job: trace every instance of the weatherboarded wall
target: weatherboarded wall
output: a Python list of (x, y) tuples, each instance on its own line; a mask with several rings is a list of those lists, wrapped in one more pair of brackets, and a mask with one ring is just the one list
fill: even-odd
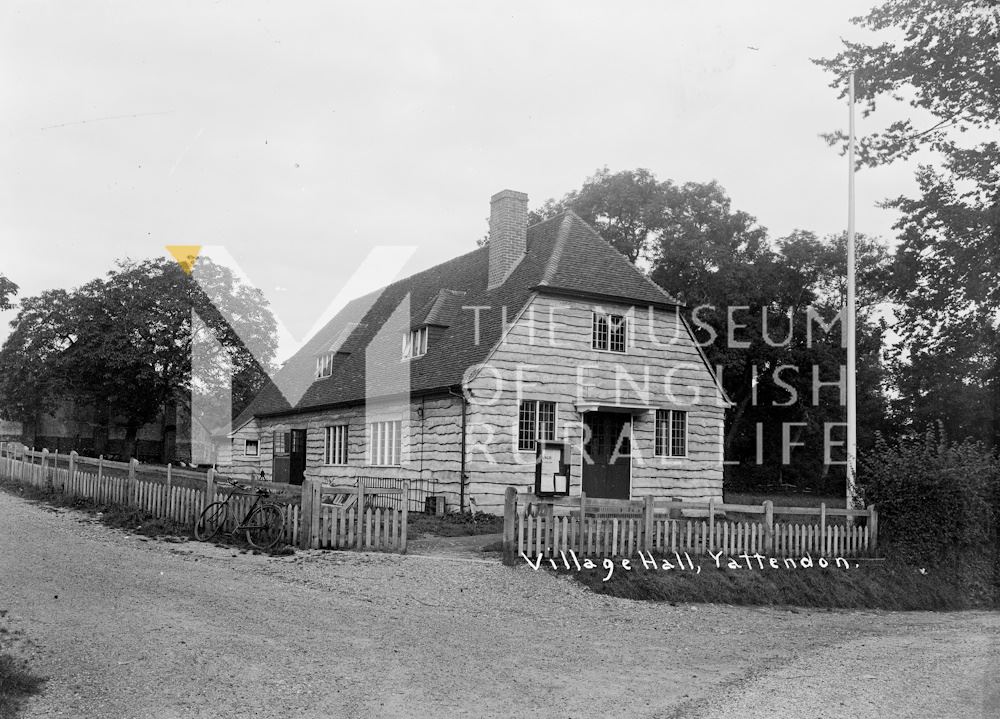
[[(469, 492), (485, 510), (499, 511), (506, 486), (534, 487), (534, 453), (517, 449), (518, 410), (521, 399), (557, 402), (557, 440), (571, 444), (571, 494), (579, 495), (581, 489), (583, 424), (576, 405), (583, 403), (620, 404), (647, 404), (652, 410), (673, 408), (688, 411), (688, 456), (684, 458), (654, 457), (654, 411), (633, 415), (631, 495), (637, 497), (649, 494), (696, 500), (722, 497), (722, 434), (724, 407), (713, 378), (680, 319), (673, 312), (609, 303), (602, 304), (536, 295), (489, 359), (467, 384), (472, 396), (469, 414)], [(626, 354), (592, 350), (593, 311), (629, 315), (629, 346)]]
[[(377, 402), (281, 418), (262, 418), (234, 434), (232, 471), (239, 476), (252, 469), (258, 472), (263, 469), (267, 478), (272, 479), (273, 433), (296, 429), (306, 429), (306, 477), (320, 478), (329, 483), (340, 479), (352, 481), (359, 476), (372, 476), (405, 479), (437, 479), (439, 492), (447, 495), (449, 506), (457, 506), (460, 492), (459, 478), (461, 462), (461, 399), (455, 396), (445, 395), (417, 399), (408, 403)], [(399, 466), (374, 466), (367, 463), (368, 422), (401, 420), (401, 460)], [(329, 465), (325, 463), (325, 428), (342, 424), (348, 425), (348, 465)], [(260, 456), (258, 460), (241, 457), (245, 439), (260, 439)]]

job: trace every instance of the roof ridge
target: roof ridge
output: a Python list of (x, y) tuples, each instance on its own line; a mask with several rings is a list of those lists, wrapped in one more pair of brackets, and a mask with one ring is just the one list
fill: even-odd
[(565, 209), (551, 216), (529, 225), (528, 225), (527, 229), (530, 230), (548, 222), (556, 220), (561, 218), (572, 211), (568, 209)]
[(562, 221), (550, 256), (547, 262), (541, 278), (538, 284), (549, 284), (555, 276), (565, 248), (569, 236), (570, 226), (570, 216), (565, 210), (562, 214)]

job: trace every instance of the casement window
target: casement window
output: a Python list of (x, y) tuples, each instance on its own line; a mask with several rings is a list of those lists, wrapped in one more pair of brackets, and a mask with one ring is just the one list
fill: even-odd
[(259, 440), (253, 439), (245, 439), (244, 456), (253, 457), (259, 456)]
[(346, 465), (348, 462), (348, 425), (343, 424), (325, 427), (324, 447), (324, 464), (329, 465)]
[(334, 354), (332, 351), (318, 356), (316, 364), (316, 378), (321, 378), (330, 377), (332, 373)]
[(627, 318), (623, 315), (594, 312), (593, 317), (592, 349), (621, 353), (625, 353), (627, 346)]
[(403, 344), (402, 355), (404, 359), (414, 358), (426, 354), (428, 346), (428, 327), (422, 327), (411, 331), (404, 335)]
[(655, 455), (663, 457), (687, 457), (687, 412), (678, 410), (657, 410), (655, 422)]
[(555, 441), (556, 435), (556, 403), (548, 401), (532, 400), (523, 400), (520, 405), (518, 423), (518, 450), (535, 451), (537, 441)]
[(368, 424), (367, 464), (373, 466), (389, 466), (400, 465), (401, 451), (401, 420), (375, 422)]

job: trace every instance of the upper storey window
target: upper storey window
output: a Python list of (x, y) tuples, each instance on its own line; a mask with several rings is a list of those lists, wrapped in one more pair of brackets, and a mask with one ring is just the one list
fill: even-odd
[(592, 345), (594, 349), (620, 353), (625, 353), (627, 345), (627, 318), (623, 315), (595, 312), (593, 316), (593, 324)]
[(402, 353), (404, 359), (414, 358), (426, 354), (428, 346), (428, 327), (425, 326), (411, 331), (404, 335)]
[(317, 356), (316, 369), (316, 378), (324, 378), (332, 376), (333, 363), (335, 352), (328, 352)]

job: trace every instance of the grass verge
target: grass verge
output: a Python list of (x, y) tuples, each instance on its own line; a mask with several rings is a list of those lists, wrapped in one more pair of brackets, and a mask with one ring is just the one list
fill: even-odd
[[(848, 560), (849, 568), (821, 568), (814, 562), (812, 567), (785, 568), (781, 559), (778, 570), (771, 568), (765, 557), (763, 570), (751, 556), (751, 569), (740, 559), (741, 570), (727, 566), (727, 556), (721, 557), (719, 568), (711, 557), (692, 558), (693, 569), (685, 560), (683, 569), (679, 569), (673, 555), (658, 558), (658, 569), (646, 569), (638, 558), (631, 558), (631, 570), (624, 569), (620, 559), (614, 560), (612, 573), (600, 560), (594, 560), (596, 569), (577, 571), (570, 558), (571, 570), (558, 561), (558, 569), (546, 568), (570, 576), (595, 593), (630, 599), (674, 603), (715, 603), (737, 605), (765, 605), (828, 608), (904, 610), (956, 610), (999, 607), (1000, 599), (990, 557), (953, 557), (924, 567), (892, 560)], [(664, 557), (675, 565), (675, 569), (662, 569)]]
[[(53, 506), (82, 511), (109, 527), (122, 530), (153, 539), (177, 542), (193, 540), (191, 527), (168, 519), (159, 518), (139, 509), (112, 504), (102, 504), (87, 498), (70, 498), (60, 493), (0, 478), (0, 489), (16, 496)], [(220, 535), (211, 541), (218, 546), (236, 547), (242, 551), (275, 556), (294, 554), (294, 548), (280, 544), (267, 552), (250, 547), (245, 540), (245, 535)]]
[(770, 500), (775, 507), (806, 507), (819, 508), (822, 503), (826, 503), (828, 508), (844, 508), (846, 502), (844, 496), (827, 496), (815, 494), (793, 493), (756, 493), (746, 492), (742, 493), (725, 491), (724, 496), (724, 503), (760, 506), (764, 501)]
[(407, 526), (408, 536), (415, 538), (421, 534), (429, 534), (442, 537), (463, 536), (502, 533), (503, 529), (503, 517), (479, 512), (473, 516), (470, 512), (455, 512), (441, 516), (418, 513), (409, 513)]

